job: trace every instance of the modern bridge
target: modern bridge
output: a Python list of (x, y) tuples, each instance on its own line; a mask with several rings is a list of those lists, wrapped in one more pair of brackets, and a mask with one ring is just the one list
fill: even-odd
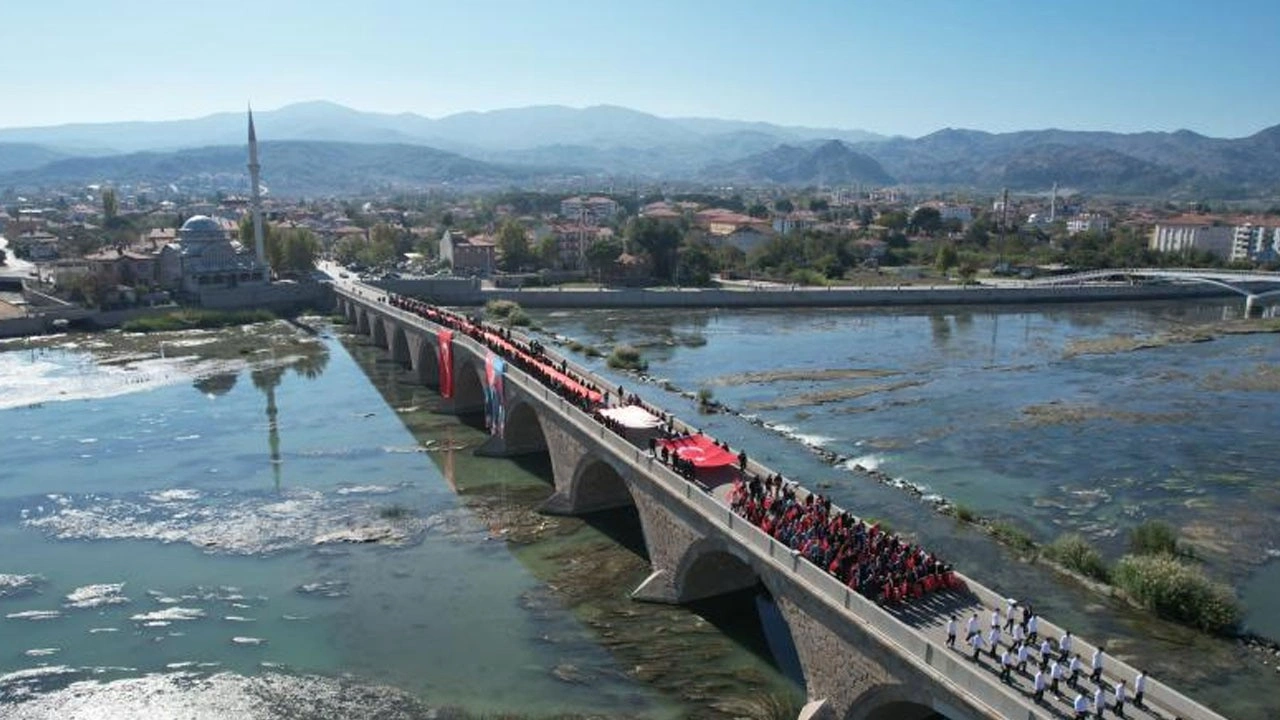
[[(546, 451), (550, 457), (555, 489), (543, 508), (550, 513), (578, 514), (633, 505), (639, 516), (652, 573), (631, 595), (645, 601), (684, 603), (762, 585), (776, 602), (799, 656), (808, 701), (799, 717), (853, 720), (917, 720), (940, 714), (952, 720), (1071, 718), (1070, 698), (1046, 693), (1044, 703), (1034, 702), (1025, 675), (1004, 684), (987, 656), (975, 663), (966, 652), (945, 647), (945, 621), (952, 611), (962, 619), (977, 611), (986, 627), (984, 608), (1003, 607), (1003, 596), (967, 577), (968, 593), (948, 593), (943, 607), (933, 595), (911, 602), (905, 612), (896, 612), (870, 601), (732, 511), (723, 498), (687, 480), (533, 376), (507, 362), (499, 398), (506, 431), (494, 436), (477, 452), (504, 456)], [(356, 329), (410, 370), (417, 382), (438, 388), (447, 374), (449, 390), (441, 409), (461, 415), (485, 409), (486, 362), (493, 360), (493, 350), (475, 338), (391, 305), (383, 289), (342, 281), (334, 286), (337, 309)], [(1148, 679), (1145, 711), (1129, 706), (1130, 717), (1223, 720), (1221, 716), (1157, 680)], [(1106, 665), (1107, 692), (1120, 678), (1132, 682), (1138, 671), (1109, 656)], [(557, 356), (577, 376), (603, 389), (612, 385)], [(1074, 648), (1086, 662), (1095, 647), (1077, 637)], [(1063, 630), (1042, 617), (1041, 634), (1058, 638)], [(773, 472), (752, 461), (747, 470), (762, 477)], [(676, 431), (693, 431), (675, 419)], [(1091, 699), (1093, 684), (1082, 680)]]
[[(1031, 287), (1046, 287), (1080, 285), (1118, 279), (1130, 281), (1134, 279), (1208, 284), (1238, 293), (1246, 298), (1246, 316), (1251, 315), (1260, 310), (1259, 303), (1264, 303), (1272, 299), (1280, 300), (1280, 272), (1194, 268), (1121, 268), (1089, 271), (1027, 281), (1025, 285)], [(1272, 288), (1259, 291), (1258, 286)]]

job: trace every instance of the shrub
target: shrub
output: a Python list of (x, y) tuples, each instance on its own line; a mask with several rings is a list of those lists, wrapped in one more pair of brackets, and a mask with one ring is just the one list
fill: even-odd
[(592, 358), (600, 357), (602, 353), (595, 347), (590, 345), (584, 346), (583, 352), (587, 357)]
[(711, 388), (703, 386), (697, 392), (696, 397), (699, 407), (706, 407), (714, 400), (714, 394)]
[(952, 506), (952, 514), (958, 519), (965, 522), (974, 522), (977, 516), (973, 510), (967, 506), (962, 504), (956, 504)]
[(1009, 521), (998, 520), (991, 523), (990, 529), (993, 536), (1000, 541), (1022, 553), (1032, 553), (1036, 547), (1035, 543), (1027, 532)]
[(521, 309), (517, 302), (506, 300), (489, 300), (485, 306), (485, 314), (492, 319), (507, 319), (513, 312)]
[(1156, 520), (1147, 520), (1131, 530), (1129, 536), (1129, 544), (1130, 552), (1137, 555), (1178, 555), (1176, 531), (1169, 524)]
[(1135, 601), (1161, 617), (1183, 623), (1209, 632), (1228, 633), (1236, 628), (1241, 618), (1240, 607), (1231, 589), (1208, 579), (1200, 568), (1186, 564), (1169, 555), (1126, 555), (1118, 562), (1113, 575), (1116, 585), (1123, 590)]
[(638, 350), (630, 345), (623, 344), (615, 347), (607, 360), (609, 368), (641, 371), (646, 370), (648, 366)]
[(573, 352), (580, 352), (584, 349), (584, 345), (580, 342), (576, 340), (570, 340), (567, 344), (568, 349)]
[(1070, 533), (1059, 537), (1045, 548), (1045, 555), (1067, 568), (1090, 578), (1108, 583), (1111, 574), (1109, 569), (1098, 551), (1084, 538), (1078, 534)]

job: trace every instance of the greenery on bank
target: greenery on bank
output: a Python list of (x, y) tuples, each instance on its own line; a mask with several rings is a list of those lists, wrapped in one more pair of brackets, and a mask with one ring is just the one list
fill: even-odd
[(622, 344), (615, 347), (607, 359), (607, 363), (610, 368), (616, 369), (640, 371), (648, 370), (648, 363), (643, 358), (639, 350), (630, 345)]
[(1044, 548), (1045, 556), (1071, 570), (1091, 579), (1106, 583), (1111, 581), (1111, 571), (1099, 552), (1081, 535), (1074, 533), (1069, 533), (1058, 538)]
[(1241, 618), (1241, 609), (1233, 591), (1229, 587), (1213, 582), (1206, 577), (1202, 569), (1165, 554), (1150, 555), (1124, 555), (1117, 564), (1112, 574), (1115, 584), (1137, 603), (1163, 618), (1186, 624), (1211, 633), (1229, 633), (1237, 627)]
[(532, 320), (519, 304), (513, 301), (505, 300), (491, 300), (485, 306), (485, 317), (491, 321), (503, 323), (509, 327), (515, 326), (526, 327), (532, 325)]
[(161, 315), (141, 317), (125, 322), (121, 327), (126, 332), (138, 332), (142, 333), (204, 329), (213, 329), (272, 321), (276, 319), (276, 315), (269, 310), (252, 310), (223, 311), (207, 310), (181, 310)]
[(1155, 555), (1162, 554), (1172, 556), (1180, 555), (1176, 532), (1169, 524), (1156, 520), (1147, 520), (1130, 531), (1129, 539), (1130, 552), (1137, 555)]
[(1190, 626), (1209, 633), (1230, 635), (1237, 630), (1243, 611), (1231, 587), (1212, 581), (1201, 566), (1187, 559), (1189, 555), (1178, 543), (1176, 530), (1166, 523), (1153, 520), (1142, 523), (1129, 533), (1129, 552), (1113, 565), (1109, 564), (1098, 549), (1079, 533), (1068, 533), (1045, 545), (1039, 545), (1021, 528), (1008, 520), (985, 520), (965, 505), (951, 505), (948, 512), (959, 520), (982, 526), (997, 540), (1026, 556), (1039, 556), (1088, 579), (1111, 586), (1137, 605), (1164, 619)]

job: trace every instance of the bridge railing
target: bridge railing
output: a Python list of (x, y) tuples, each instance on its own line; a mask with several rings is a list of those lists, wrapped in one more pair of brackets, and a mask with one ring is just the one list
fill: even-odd
[[(992, 673), (984, 672), (957, 653), (938, 646), (870, 600), (846, 587), (843, 583), (737, 514), (732, 509), (684, 478), (640, 448), (611, 431), (582, 410), (518, 368), (508, 365), (505, 373), (528, 394), (558, 408), (562, 417), (572, 423), (582, 434), (601, 440), (614, 454), (616, 458), (654, 480), (677, 500), (723, 529), (762, 562), (798, 581), (835, 611), (863, 627), (931, 677), (967, 697), (977, 707), (987, 707), (995, 717), (1034, 719), (1041, 709), (1028, 698), (1000, 682)], [(1225, 718), (1160, 682), (1148, 678), (1147, 696), (1151, 701), (1181, 717), (1221, 720)], [(987, 606), (1000, 607), (1004, 597), (968, 577), (957, 573)], [(413, 324), (428, 324), (428, 320), (383, 303), (374, 303), (377, 309)], [(1134, 678), (1136, 669), (1108, 656), (1107, 674)], [(454, 339), (482, 358), (488, 349), (465, 334), (455, 334)], [(1041, 635), (1060, 636), (1062, 629), (1041, 617)], [(1075, 650), (1085, 658), (1095, 647), (1076, 637)], [(594, 378), (603, 388), (609, 385), (586, 369), (574, 365), (580, 376)], [(368, 298), (352, 298), (370, 303)]]

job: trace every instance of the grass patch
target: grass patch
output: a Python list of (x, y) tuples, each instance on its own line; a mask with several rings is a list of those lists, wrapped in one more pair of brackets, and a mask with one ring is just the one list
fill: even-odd
[(586, 357), (591, 358), (596, 358), (601, 356), (602, 354), (596, 347), (589, 345), (584, 347), (583, 351)]
[(1011, 522), (1003, 520), (996, 520), (991, 523), (990, 528), (992, 534), (996, 539), (1022, 553), (1030, 553), (1035, 551), (1036, 545), (1028, 533)]
[(1072, 570), (1092, 579), (1104, 582), (1110, 582), (1111, 572), (1099, 552), (1079, 534), (1071, 533), (1059, 537), (1045, 548), (1045, 554), (1051, 559)]
[(1179, 554), (1176, 531), (1169, 524), (1156, 520), (1148, 520), (1132, 529), (1129, 534), (1129, 548), (1131, 553), (1135, 555), (1164, 555), (1175, 556)]
[(630, 345), (623, 344), (615, 347), (606, 362), (610, 368), (617, 369), (640, 371), (646, 370), (648, 366), (638, 349)]
[(1237, 628), (1241, 618), (1241, 609), (1232, 589), (1209, 580), (1201, 568), (1186, 564), (1169, 555), (1125, 555), (1118, 563), (1113, 574), (1114, 583), (1139, 604), (1164, 618), (1189, 625), (1208, 632), (1226, 634)]
[(977, 517), (976, 513), (968, 506), (961, 504), (956, 504), (951, 507), (951, 514), (959, 520), (966, 522), (974, 522)]
[(182, 310), (162, 315), (137, 318), (126, 322), (121, 326), (125, 332), (142, 333), (189, 330), (194, 329), (213, 329), (272, 321), (276, 319), (276, 315), (268, 310), (252, 310), (225, 311), (203, 310)]
[(509, 326), (522, 326), (526, 327), (532, 325), (532, 320), (518, 303), (508, 300), (492, 300), (485, 304), (485, 316), (492, 321), (501, 322)]
[(697, 391), (696, 398), (700, 408), (705, 408), (714, 400), (714, 394), (711, 388), (703, 386)]

